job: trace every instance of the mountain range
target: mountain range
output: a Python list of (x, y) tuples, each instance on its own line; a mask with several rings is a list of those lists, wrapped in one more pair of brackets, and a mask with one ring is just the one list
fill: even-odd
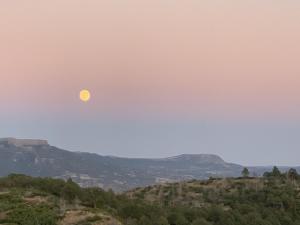
[[(46, 140), (37, 140), (6, 138), (0, 139), (0, 176), (5, 176), (12, 173), (18, 173), (32, 176), (51, 177), (66, 179), (70, 178), (83, 187), (96, 186), (106, 189), (112, 189), (118, 192), (128, 190), (133, 188), (151, 185), (159, 183), (198, 179), (206, 179), (210, 177), (239, 177), (244, 166), (226, 162), (217, 155), (207, 154), (185, 154), (173, 157), (157, 159), (131, 158), (125, 158), (109, 156), (102, 156), (97, 154), (84, 152), (73, 152), (65, 150), (49, 145)], [(271, 167), (250, 167), (251, 172), (261, 176), (263, 172), (271, 169)], [(285, 171), (288, 168), (280, 168)]]

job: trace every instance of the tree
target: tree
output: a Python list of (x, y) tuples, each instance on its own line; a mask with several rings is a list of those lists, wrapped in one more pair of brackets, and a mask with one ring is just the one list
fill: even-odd
[(292, 168), (288, 171), (287, 176), (289, 177), (287, 178), (293, 181), (293, 183), (296, 179), (297, 181), (298, 175), (297, 170), (293, 168)]
[(76, 200), (74, 199), (79, 196), (81, 190), (78, 184), (74, 183), (70, 177), (65, 184), (62, 190), (62, 197), (70, 203), (74, 201), (72, 200)]
[(249, 177), (249, 173), (250, 175), (248, 168), (245, 167), (242, 172), (243, 173), (241, 173), (243, 177)]
[(280, 177), (281, 175), (281, 173), (279, 169), (275, 166), (274, 165), (272, 172), (272, 176), (276, 177)]
[(191, 225), (211, 225), (211, 223), (202, 218), (197, 218), (199, 219), (194, 220)]
[(157, 225), (169, 225), (168, 220), (164, 217), (163, 216), (159, 217), (159, 218), (156, 222)]
[(142, 216), (140, 220), (139, 221), (139, 225), (151, 225), (152, 223), (150, 219), (145, 216)]
[(101, 208), (101, 206), (105, 204), (105, 202), (103, 198), (104, 193), (105, 194), (100, 188), (92, 187), (90, 188), (86, 188), (82, 197), (83, 197), (84, 204), (88, 205), (89, 207), (98, 208), (96, 207)]
[(189, 223), (182, 213), (178, 212), (172, 212), (168, 217), (169, 224), (174, 225), (188, 225)]
[(217, 223), (221, 222), (224, 214), (224, 212), (222, 208), (218, 206), (215, 205), (210, 208), (209, 207), (208, 214), (208, 220), (213, 222), (216, 223)]

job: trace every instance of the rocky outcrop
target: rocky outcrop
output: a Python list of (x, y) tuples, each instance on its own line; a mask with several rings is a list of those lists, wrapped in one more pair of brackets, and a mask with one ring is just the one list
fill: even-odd
[(45, 140), (33, 139), (25, 139), (7, 138), (0, 138), (0, 144), (13, 145), (17, 147), (35, 146), (37, 146), (50, 145), (47, 143), (49, 142)]

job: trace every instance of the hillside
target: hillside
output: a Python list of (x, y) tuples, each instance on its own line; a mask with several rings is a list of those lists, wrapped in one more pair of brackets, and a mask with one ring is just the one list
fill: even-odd
[(106, 192), (99, 188), (81, 188), (70, 180), (66, 181), (49, 178), (33, 178), (22, 175), (12, 175), (0, 179), (0, 224), (13, 225), (300, 225), (300, 177), (294, 169), (283, 175), (275, 169), (270, 173), (265, 174), (264, 178), (248, 178), (212, 179), (205, 181), (192, 181), (158, 185), (135, 189), (123, 194), (115, 194), (110, 191)]
[[(143, 187), (156, 184), (175, 182), (197, 179), (200, 180), (212, 177), (239, 177), (243, 166), (236, 164), (226, 162), (217, 155), (207, 154), (186, 154), (173, 157), (157, 159), (129, 158), (106, 156), (84, 152), (73, 152), (65, 150), (49, 145), (47, 141), (43, 140), (35, 140), (8, 138), (2, 138), (0, 141), (0, 176), (6, 176), (12, 173), (23, 174), (36, 177), (47, 177), (60, 178), (66, 180), (70, 178), (82, 187), (100, 187), (106, 190), (112, 189), (117, 192), (121, 192), (138, 187)], [(249, 167), (250, 173), (260, 176), (266, 171), (272, 169), (272, 167)], [(289, 167), (281, 167), (280, 171), (287, 171)]]
[(225, 162), (219, 156), (206, 154), (192, 155), (182, 155), (174, 157), (158, 159), (142, 159), (111, 157), (88, 153), (66, 151), (50, 145), (46, 141), (38, 140), (23, 140), (11, 138), (7, 139), (0, 139), (0, 176), (5, 176), (12, 173), (19, 173), (34, 176), (62, 178), (65, 179), (71, 178), (83, 187), (92, 186), (97, 186), (108, 190), (110, 188), (116, 191), (122, 191), (137, 187), (152, 185), (156, 183), (180, 181), (194, 179), (206, 179), (212, 176), (222, 177), (229, 176), (239, 176), (242, 166)]
[(104, 205), (101, 208), (97, 203), (97, 207), (92, 206), (92, 194), (97, 194), (96, 201), (112, 202), (115, 197), (112, 193), (106, 193), (99, 189), (82, 189), (70, 180), (66, 182), (62, 180), (33, 178), (22, 175), (11, 175), (8, 177), (0, 179), (0, 224), (18, 225), (85, 225), (91, 224), (98, 225), (121, 225), (121, 222), (114, 218)]

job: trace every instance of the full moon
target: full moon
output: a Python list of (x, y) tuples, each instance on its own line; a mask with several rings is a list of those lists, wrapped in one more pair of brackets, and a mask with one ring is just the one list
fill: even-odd
[(79, 97), (81, 101), (86, 102), (90, 100), (91, 95), (89, 90), (83, 89), (85, 90), (81, 90), (79, 94)]

